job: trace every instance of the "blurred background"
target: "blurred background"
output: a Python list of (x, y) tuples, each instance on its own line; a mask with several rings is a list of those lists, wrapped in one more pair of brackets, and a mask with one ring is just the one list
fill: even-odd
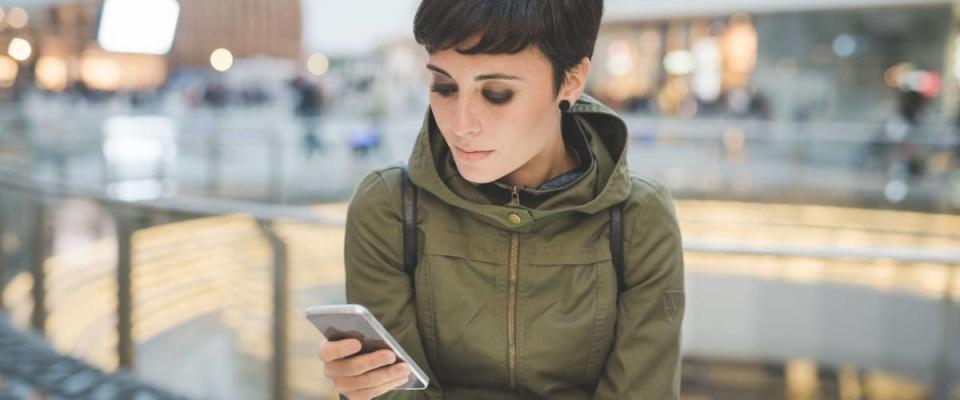
[[(302, 315), (307, 305), (344, 302), (342, 252), (345, 205), (359, 179), (372, 168), (407, 158), (428, 103), (426, 54), (412, 39), (413, 0), (0, 0), (0, 398), (137, 398), (282, 399), (334, 398), (316, 354), (321, 339)], [(688, 2), (608, 0), (588, 92), (622, 113), (630, 128), (629, 162), (635, 172), (664, 182), (674, 192), (686, 249), (687, 287), (683, 381), (683, 399), (960, 399), (960, 0), (707, 0)]]

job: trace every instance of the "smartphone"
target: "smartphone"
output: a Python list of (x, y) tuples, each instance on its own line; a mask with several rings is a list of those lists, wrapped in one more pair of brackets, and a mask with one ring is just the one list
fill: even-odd
[(380, 323), (364, 306), (355, 304), (343, 304), (339, 305), (325, 305), (313, 306), (306, 309), (306, 317), (320, 332), (327, 341), (335, 341), (349, 338), (358, 339), (362, 344), (362, 348), (356, 355), (368, 353), (384, 349), (390, 349), (396, 354), (398, 361), (406, 363), (410, 369), (410, 379), (396, 390), (425, 390), (429, 383), (429, 378)]

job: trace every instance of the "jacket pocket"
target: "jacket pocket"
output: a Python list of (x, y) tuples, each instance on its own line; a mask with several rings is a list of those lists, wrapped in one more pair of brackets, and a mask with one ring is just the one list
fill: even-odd
[[(547, 386), (566, 381), (573, 385), (595, 385), (613, 341), (616, 307), (616, 275), (613, 269), (607, 241), (584, 248), (555, 248), (543, 247), (539, 254), (529, 254), (527, 268), (522, 268), (520, 280), (520, 312), (522, 337), (519, 350), (527, 366), (521, 368), (521, 374)], [(569, 389), (556, 384), (557, 394)]]
[[(418, 316), (424, 329), (430, 331), (429, 353), (434, 357), (439, 379), (447, 386), (492, 386), (502, 385), (506, 378), (505, 331), (505, 266), (494, 262), (493, 254), (480, 241), (472, 244), (450, 238), (439, 238), (425, 243), (422, 260), (418, 268), (418, 278), (426, 283), (416, 291), (429, 305), (430, 315)], [(501, 258), (506, 259), (505, 253)]]

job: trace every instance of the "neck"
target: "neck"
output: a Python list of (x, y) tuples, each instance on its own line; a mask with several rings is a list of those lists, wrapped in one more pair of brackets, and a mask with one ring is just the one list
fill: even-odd
[(554, 141), (547, 146), (544, 150), (518, 169), (502, 178), (501, 182), (512, 187), (537, 188), (547, 181), (568, 171), (576, 166), (575, 155), (567, 149), (561, 133), (559, 127)]

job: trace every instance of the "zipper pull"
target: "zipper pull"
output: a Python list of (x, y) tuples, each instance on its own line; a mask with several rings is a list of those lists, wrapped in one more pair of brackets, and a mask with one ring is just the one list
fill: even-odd
[(519, 188), (518, 186), (514, 186), (512, 190), (512, 197), (511, 204), (518, 207), (520, 206), (519, 191), (518, 193)]

